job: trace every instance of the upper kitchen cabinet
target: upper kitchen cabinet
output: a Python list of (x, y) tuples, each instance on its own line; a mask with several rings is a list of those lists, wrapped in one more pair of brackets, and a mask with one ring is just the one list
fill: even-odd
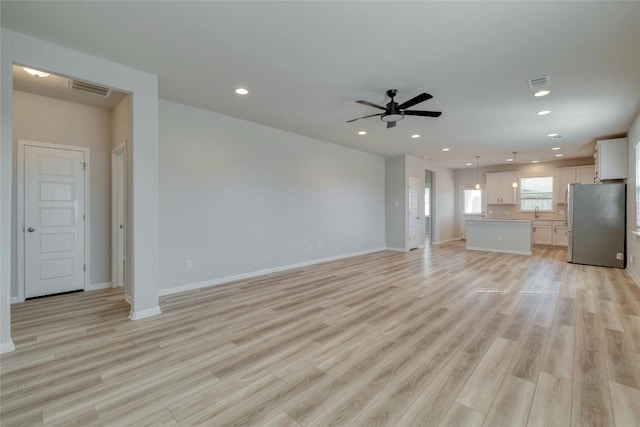
[(555, 195), (555, 203), (560, 204), (566, 203), (564, 199), (566, 190), (569, 184), (573, 183), (588, 184), (593, 184), (595, 181), (595, 165), (590, 165), (588, 166), (556, 168), (555, 180), (556, 184)]
[(601, 140), (596, 142), (596, 181), (623, 179), (627, 178), (627, 138), (617, 138), (619, 139)]
[(516, 204), (516, 188), (513, 187), (513, 183), (517, 180), (517, 176), (515, 171), (509, 171), (505, 172), (486, 173), (486, 198), (487, 204)]

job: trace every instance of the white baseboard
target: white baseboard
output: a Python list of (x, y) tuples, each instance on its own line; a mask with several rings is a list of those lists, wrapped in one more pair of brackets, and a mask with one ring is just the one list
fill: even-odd
[(431, 242), (432, 245), (438, 245), (443, 244), (454, 241), (458, 241), (462, 239), (458, 238), (454, 238), (447, 239), (439, 241)]
[(405, 252), (408, 252), (408, 250), (403, 248), (390, 247), (386, 247), (383, 249), (391, 251)]
[(24, 301), (19, 301), (18, 297), (14, 296), (10, 298), (10, 304), (15, 304), (19, 302), (23, 302)]
[(476, 247), (468, 247), (465, 249), (470, 250), (474, 250), (487, 252), (504, 253), (512, 254), (525, 255), (532, 255), (532, 251), (524, 251), (495, 249)]
[(159, 296), (163, 296), (219, 285), (239, 280), (244, 280), (260, 276), (316, 264), (344, 259), (348, 258), (382, 251), (388, 249), (383, 247), (341, 255), (313, 260), (267, 269), (261, 270), (210, 280), (162, 289), (159, 290)]
[(636, 285), (640, 286), (640, 281), (638, 277), (627, 267), (625, 269), (630, 276), (634, 281), (636, 284)]
[(85, 289), (85, 291), (91, 291), (101, 289), (111, 288), (112, 286), (112, 282), (102, 282), (104, 283), (99, 283), (89, 284)]
[(12, 340), (8, 342), (0, 343), (0, 354), (7, 353), (15, 350), (15, 345)]
[(159, 306), (153, 308), (139, 311), (130, 310), (129, 319), (132, 320), (138, 320), (149, 317), (161, 314), (161, 311)]

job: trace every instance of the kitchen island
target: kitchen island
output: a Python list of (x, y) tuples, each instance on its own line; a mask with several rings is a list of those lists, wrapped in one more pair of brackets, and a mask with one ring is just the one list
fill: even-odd
[(528, 255), (532, 255), (532, 221), (528, 220), (501, 220), (486, 219), (482, 220), (466, 220), (466, 249)]

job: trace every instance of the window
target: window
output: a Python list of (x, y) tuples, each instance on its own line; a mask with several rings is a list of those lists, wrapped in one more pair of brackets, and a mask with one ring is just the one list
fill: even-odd
[(469, 189), (465, 188), (463, 197), (464, 203), (464, 211), (463, 211), (465, 215), (482, 214), (482, 190), (478, 189)]
[(520, 210), (523, 211), (547, 211), (549, 212), (553, 210), (553, 176), (548, 176), (546, 177), (535, 177), (521, 178), (519, 187), (520, 205)]

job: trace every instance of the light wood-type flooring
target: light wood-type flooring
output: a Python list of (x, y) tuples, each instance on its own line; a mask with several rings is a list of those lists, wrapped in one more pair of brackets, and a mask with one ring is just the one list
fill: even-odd
[(536, 248), (532, 256), (466, 251), (461, 241), (405, 253), (385, 251), (161, 298), (162, 315), (137, 321), (127, 320), (128, 308), (119, 289), (63, 295), (30, 301), (12, 306), (13, 337), (18, 349), (1, 357), (1, 426), (66, 425), (91, 426), (95, 425), (326, 426), (544, 426), (640, 426), (640, 289), (624, 270), (567, 264), (564, 249)]

